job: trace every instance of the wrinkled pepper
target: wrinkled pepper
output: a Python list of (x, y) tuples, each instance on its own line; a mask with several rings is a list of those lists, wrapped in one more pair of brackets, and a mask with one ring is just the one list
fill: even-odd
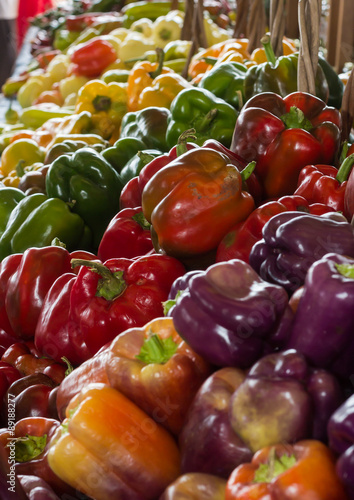
[(132, 137), (140, 140), (146, 144), (147, 148), (153, 148), (163, 151), (167, 151), (169, 148), (166, 142), (166, 133), (170, 111), (163, 107), (156, 107), (152, 106), (136, 112), (129, 112), (124, 115), (121, 125), (120, 138)]
[(304, 440), (293, 444), (278, 444), (264, 448), (255, 454), (251, 462), (240, 465), (232, 473), (227, 482), (225, 500), (275, 500), (279, 498), (290, 500), (301, 499), (322, 500), (348, 500), (342, 484), (336, 474), (335, 459), (328, 447), (319, 441), (313, 440)]
[(337, 109), (326, 106), (325, 102), (307, 93), (297, 92), (287, 95), (284, 99), (272, 92), (266, 92), (255, 96), (247, 102), (241, 111), (236, 124), (230, 149), (248, 161), (256, 161), (255, 173), (260, 179), (264, 192), (264, 198), (272, 198), (294, 193), (296, 188), (299, 174), (302, 168), (310, 164), (332, 164), (339, 149), (340, 143), (341, 118)]
[(122, 186), (119, 175), (103, 157), (92, 148), (83, 148), (71, 155), (63, 155), (59, 157), (51, 164), (46, 177), (46, 189), (49, 196), (58, 198), (64, 202), (73, 204), (72, 213), (80, 216), (91, 230), (93, 234), (93, 242), (94, 248), (98, 247), (102, 236), (110, 220), (119, 211), (119, 196)]
[(172, 284), (174, 280), (185, 272), (184, 266), (177, 260), (171, 257), (163, 255), (149, 255), (133, 260), (125, 258), (116, 258), (110, 259), (103, 264), (96, 261), (89, 261), (77, 259), (72, 262), (73, 266), (82, 265), (71, 291), (70, 300), (70, 316), (79, 326), (83, 339), (92, 355), (121, 332), (128, 328), (141, 326), (154, 318), (163, 315), (162, 302), (166, 300)]
[(336, 465), (336, 469), (338, 476), (344, 485), (350, 500), (354, 498), (354, 478), (353, 474), (354, 468), (354, 396), (352, 395), (334, 412), (329, 421), (328, 426), (328, 433), (329, 445), (338, 458)]
[(36, 193), (30, 196), (25, 197), (20, 201), (11, 213), (7, 223), (6, 228), (0, 238), (0, 261), (10, 254), (21, 253), (31, 247), (43, 247), (51, 245), (54, 238), (57, 238), (66, 245), (70, 251), (78, 248), (87, 249), (91, 247), (92, 243), (92, 235), (90, 230), (81, 217), (71, 211), (68, 204), (57, 198), (49, 198), (44, 194), (40, 193)]
[(184, 423), (188, 409), (197, 391), (210, 372), (210, 366), (186, 344), (177, 333), (171, 318), (164, 317), (152, 320), (140, 328), (130, 328), (116, 337), (110, 346), (113, 356), (108, 360), (106, 368), (109, 385), (122, 393), (156, 421), (174, 434), (178, 435)]
[(129, 258), (139, 257), (153, 250), (153, 246), (150, 231), (150, 225), (144, 217), (141, 207), (122, 209), (113, 217), (103, 235), (97, 253), (98, 258), (103, 262), (111, 258), (118, 258), (122, 257)]
[(219, 262), (236, 258), (248, 263), (250, 253), (254, 244), (262, 239), (262, 230), (265, 224), (274, 216), (280, 213), (288, 211), (296, 211), (320, 215), (334, 210), (327, 206), (321, 203), (314, 203), (310, 204), (305, 198), (299, 195), (284, 196), (275, 201), (271, 201), (261, 205), (252, 212), (245, 221), (237, 224), (232, 229), (223, 239), (217, 248), (216, 261)]
[[(343, 255), (328, 253), (318, 260), (309, 268), (304, 285), (303, 292), (301, 296), (290, 332), (290, 336), (287, 345), (295, 348), (302, 352), (310, 361), (313, 365), (328, 369), (345, 379), (352, 374), (352, 362), (354, 354), (354, 345), (353, 334), (354, 320), (352, 310), (354, 287), (354, 253), (350, 259), (347, 253)], [(328, 234), (324, 233), (323, 238)]]
[(247, 373), (235, 367), (226, 367), (216, 371), (203, 383), (190, 408), (186, 422), (179, 438), (182, 462), (182, 472), (194, 472), (211, 473), (227, 478), (236, 466), (250, 460), (253, 453), (264, 447), (284, 443), (293, 443), (301, 439), (327, 440), (326, 426), (330, 417), (343, 401), (343, 391), (337, 379), (329, 371), (313, 369), (302, 355), (294, 350), (288, 350), (267, 355), (255, 363)]
[(196, 132), (196, 143), (201, 146), (206, 139), (213, 138), (228, 147), (230, 146), (233, 132), (238, 114), (235, 108), (222, 99), (218, 98), (211, 92), (203, 88), (196, 88), (185, 89), (180, 92), (172, 102), (170, 107), (171, 115), (168, 122), (168, 127), (166, 133), (167, 144), (169, 148), (173, 147), (177, 142), (179, 136), (187, 129), (194, 128)]
[(48, 455), (48, 461), (51, 468), (61, 479), (76, 489), (97, 500), (108, 500), (114, 497), (141, 500), (153, 500), (159, 497), (167, 486), (178, 477), (180, 467), (179, 463), (180, 459), (178, 448), (172, 436), (137, 406), (123, 395), (112, 388), (100, 384), (87, 387), (72, 400), (67, 408), (66, 417), (60, 429), (52, 438)]
[(206, 254), (214, 251), (223, 237), (235, 223), (246, 218), (254, 208), (254, 201), (251, 195), (243, 190), (242, 183), (250, 172), (247, 168), (241, 174), (227, 156), (215, 150), (208, 148), (195, 148), (178, 157), (154, 175), (145, 186), (142, 193), (142, 206), (145, 217), (152, 225), (154, 247), (179, 258), (193, 258), (197, 255)]
[(237, 366), (243, 368), (248, 367), (277, 344), (278, 327), (288, 306), (288, 298), (285, 290), (281, 287), (273, 285), (262, 280), (249, 265), (238, 259), (211, 265), (206, 271), (191, 272), (183, 277), (183, 290), (179, 284), (179, 279), (172, 285), (169, 298), (173, 299), (177, 296), (176, 303), (169, 311), (179, 335), (198, 353), (215, 366)]
[(291, 294), (304, 284), (307, 273), (311, 265), (328, 253), (336, 253), (354, 258), (354, 229), (343, 215), (333, 212), (320, 215), (309, 214), (298, 212), (283, 212), (272, 217), (262, 229), (263, 239), (254, 244), (250, 253), (249, 260), (250, 264), (263, 279), (282, 286)]

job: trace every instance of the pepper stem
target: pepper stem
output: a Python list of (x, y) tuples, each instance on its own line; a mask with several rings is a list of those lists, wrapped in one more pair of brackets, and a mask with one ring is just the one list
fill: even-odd
[(336, 268), (339, 273), (343, 276), (350, 279), (354, 279), (354, 264), (336, 264)]
[(255, 169), (256, 165), (256, 161), (252, 161), (240, 172), (243, 183), (244, 182), (249, 178)]
[(24, 168), (25, 162), (25, 160), (19, 160), (15, 168), (16, 174), (19, 178), (20, 177), (24, 176), (25, 172)]
[(92, 103), (96, 111), (107, 111), (110, 109), (112, 102), (111, 98), (108, 96), (97, 95), (93, 100)]
[(151, 225), (147, 220), (144, 215), (143, 212), (140, 212), (132, 216), (132, 219), (139, 224), (139, 225), (142, 229), (146, 229), (146, 230), (150, 229)]
[(206, 130), (210, 125), (216, 116), (218, 112), (217, 108), (213, 108), (208, 112), (202, 120), (199, 125), (199, 130), (202, 131)]
[(151, 78), (154, 79), (162, 73), (164, 58), (164, 52), (162, 48), (158, 47), (156, 49), (158, 66), (157, 67), (155, 70), (149, 73)]
[(177, 349), (177, 343), (170, 337), (162, 339), (158, 334), (152, 334), (146, 339), (145, 339), (140, 352), (136, 357), (138, 359), (143, 362), (147, 364), (156, 363), (163, 364), (167, 362), (173, 355)]
[(197, 139), (195, 134), (196, 130), (195, 131), (194, 127), (183, 132), (179, 137), (177, 142), (176, 151), (177, 157), (181, 156), (183, 154), (188, 151), (186, 143), (188, 142), (188, 140), (194, 141)]
[(71, 259), (71, 267), (74, 268), (78, 266), (86, 266), (92, 271), (100, 275), (95, 296), (104, 298), (109, 301), (112, 301), (122, 295), (127, 287), (127, 285), (123, 277), (123, 271), (113, 272), (101, 263), (82, 259)]
[(264, 48), (265, 54), (268, 62), (272, 64), (273, 66), (276, 64), (277, 60), (273, 49), (271, 45), (270, 36), (269, 34), (265, 34), (261, 39), (261, 42)]
[(39, 456), (44, 450), (47, 442), (47, 433), (42, 436), (32, 436), (26, 433), (26, 436), (12, 439), (10, 444), (15, 444), (15, 461), (21, 463), (28, 462)]
[(290, 455), (285, 454), (280, 457), (276, 456), (276, 453), (274, 446), (270, 451), (267, 463), (261, 463), (259, 467), (256, 471), (254, 477), (254, 482), (259, 483), (270, 483), (274, 479), (284, 472), (292, 467), (296, 464), (296, 458), (294, 455)]
[(151, 162), (155, 157), (143, 151), (138, 151), (137, 154), (141, 161), (142, 161), (143, 165), (144, 166)]
[(340, 183), (341, 183), (347, 180), (354, 164), (354, 153), (345, 158), (340, 167), (336, 176), (336, 180)]
[(306, 118), (306, 117), (302, 110), (301, 110), (295, 106), (291, 106), (290, 111), (280, 117), (287, 129), (298, 128), (308, 131), (312, 130), (313, 126), (310, 120)]

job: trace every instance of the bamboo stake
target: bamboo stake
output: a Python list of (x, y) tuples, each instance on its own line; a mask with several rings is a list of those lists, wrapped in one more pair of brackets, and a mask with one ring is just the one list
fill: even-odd
[(249, 8), (249, 0), (237, 0), (236, 9), (236, 21), (233, 34), (233, 38), (247, 37), (248, 35), (247, 27), (247, 23)]
[(261, 46), (260, 40), (266, 31), (266, 18), (265, 13), (264, 4), (263, 0), (253, 0), (251, 6), (249, 14), (248, 27), (247, 29), (249, 41), (248, 46), (248, 51), (251, 52), (255, 49)]
[(299, 16), (300, 46), (298, 65), (298, 71), (297, 86), (299, 91), (306, 92), (316, 95), (315, 81), (318, 65), (319, 33), (320, 16), (321, 8), (320, 0), (299, 0), (298, 8)]
[(269, 22), (271, 37), (271, 44), (275, 54), (278, 57), (283, 55), (283, 51), (282, 42), (284, 36), (285, 30), (287, 8), (288, 4), (288, 0), (271, 0), (270, 7), (270, 24)]

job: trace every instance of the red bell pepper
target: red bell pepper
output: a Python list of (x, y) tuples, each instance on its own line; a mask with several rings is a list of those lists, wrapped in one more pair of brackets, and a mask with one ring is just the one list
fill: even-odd
[(332, 164), (340, 147), (341, 118), (338, 110), (328, 106), (320, 99), (304, 92), (295, 92), (283, 98), (273, 92), (265, 92), (252, 97), (243, 107), (237, 120), (230, 149), (235, 152), (247, 161), (256, 161), (255, 173), (259, 177), (264, 193), (264, 199), (277, 197), (293, 193), (296, 188), (299, 174), (302, 168), (310, 164)]
[(116, 52), (112, 44), (105, 40), (98, 37), (86, 42), (78, 45), (70, 56), (70, 59), (73, 64), (73, 72), (79, 75), (86, 76), (90, 78), (98, 77), (102, 73), (105, 68), (116, 60), (117, 56)]
[(10, 364), (4, 361), (0, 361), (0, 401), (2, 401), (10, 385), (15, 381), (22, 377), (21, 373), (14, 367)]
[(73, 266), (82, 265), (71, 291), (70, 304), (70, 316), (77, 324), (83, 336), (84, 341), (93, 356), (100, 348), (128, 328), (141, 326), (156, 317), (163, 315), (162, 301), (167, 300), (171, 285), (175, 279), (185, 273), (185, 267), (177, 260), (169, 256), (156, 254), (141, 257), (136, 260), (122, 258), (108, 259), (104, 264), (93, 261), (84, 261), (77, 259), (72, 261)]
[[(8, 287), (8, 283), (11, 276), (15, 273), (21, 262), (22, 258), (22, 254), (13, 254), (3, 259), (0, 265), (0, 328), (7, 333), (10, 338), (5, 339), (5, 335), (2, 335), (2, 339), (7, 344), (6, 347), (10, 347), (8, 346), (11, 345), (10, 340), (11, 337), (18, 338), (13, 329), (10, 323), (7, 313), (5, 304)], [(1, 345), (5, 347), (5, 345), (1, 342)]]
[(255, 454), (251, 462), (240, 465), (234, 470), (227, 482), (225, 500), (300, 500), (349, 500), (339, 479), (336, 474), (334, 457), (328, 447), (319, 441), (313, 440), (300, 441), (293, 445), (287, 444), (281, 444), (264, 448)]
[(128, 208), (120, 211), (110, 222), (102, 237), (97, 253), (98, 257), (101, 261), (105, 261), (111, 258), (121, 258), (119, 257), (132, 258), (144, 255), (153, 249), (150, 230), (150, 225), (143, 215), (141, 207), (138, 206), (134, 208)]
[(249, 255), (254, 244), (262, 239), (262, 230), (264, 225), (274, 216), (282, 212), (291, 211), (298, 211), (320, 215), (334, 210), (326, 205), (318, 203), (310, 204), (304, 197), (297, 195), (279, 197), (278, 201), (270, 201), (260, 206), (251, 213), (246, 220), (235, 225), (219, 244), (216, 256), (216, 261), (219, 262), (238, 258), (249, 264)]
[(70, 304), (70, 296), (72, 288), (77, 278), (76, 274), (70, 273), (65, 273), (58, 278), (53, 284), (45, 297), (36, 327), (34, 340), (36, 347), (41, 354), (59, 362), (61, 361), (63, 357), (67, 358), (71, 364), (75, 366), (82, 363), (91, 356), (83, 340), (81, 332), (76, 322), (71, 319), (69, 314)]
[(304, 197), (311, 203), (322, 203), (333, 208), (336, 211), (344, 212), (344, 202), (347, 180), (354, 163), (354, 154), (350, 154), (343, 162), (339, 169), (328, 165), (308, 165), (301, 170), (298, 180), (298, 186), (295, 193)]

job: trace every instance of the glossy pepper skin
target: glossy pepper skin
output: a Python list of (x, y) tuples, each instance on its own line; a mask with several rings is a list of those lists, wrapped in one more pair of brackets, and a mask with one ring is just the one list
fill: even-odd
[(166, 133), (170, 112), (167, 108), (151, 106), (139, 111), (126, 113), (123, 118), (121, 125), (120, 138), (131, 137), (137, 138), (145, 143), (147, 147), (157, 149), (163, 151), (167, 151), (169, 147), (166, 142)]
[(103, 72), (105, 68), (116, 60), (117, 56), (116, 52), (112, 44), (105, 40), (98, 37), (94, 39), (78, 45), (74, 50), (70, 56), (70, 60), (73, 64), (73, 72), (78, 75), (86, 76), (90, 78), (98, 77)]
[(310, 203), (323, 203), (331, 207), (336, 211), (344, 213), (345, 209), (344, 202), (347, 180), (354, 163), (354, 153), (344, 160), (339, 170), (337, 168), (327, 165), (308, 165), (301, 170), (298, 180), (298, 186), (295, 193), (305, 197)]
[(0, 189), (0, 235), (5, 230), (8, 220), (12, 212), (17, 205), (25, 196), (24, 192), (19, 189), (12, 187), (4, 187)]
[(302, 168), (310, 164), (332, 164), (339, 149), (340, 141), (341, 118), (338, 109), (326, 106), (325, 102), (307, 93), (297, 92), (287, 95), (284, 99), (272, 92), (265, 92), (251, 98), (244, 106), (241, 111), (236, 124), (230, 149), (248, 161), (256, 161), (255, 173), (259, 178), (263, 188), (265, 199), (291, 194), (296, 190), (299, 173)]
[(173, 483), (168, 486), (162, 495), (159, 500), (225, 500), (225, 491), (226, 483), (225, 479), (219, 477), (211, 474), (191, 473), (189, 474), (184, 474), (178, 477)]
[(142, 327), (129, 329), (117, 336), (109, 347), (113, 355), (107, 362), (106, 369), (109, 385), (122, 393), (136, 404), (156, 421), (174, 434), (178, 435), (185, 420), (188, 409), (199, 387), (211, 372), (210, 366), (185, 343), (178, 334), (174, 326), (172, 318), (165, 317), (155, 319), (149, 322)]
[(49, 196), (55, 197), (67, 203), (75, 202), (72, 211), (80, 216), (91, 230), (93, 234), (93, 244), (96, 249), (110, 220), (119, 211), (119, 196), (122, 186), (120, 178), (116, 171), (101, 155), (91, 148), (84, 148), (71, 155), (62, 155), (53, 162), (48, 171), (46, 178), (46, 189)]
[[(354, 343), (353, 336), (354, 320), (352, 311), (354, 288), (354, 259), (330, 252), (318, 260), (311, 266), (307, 274), (302, 295), (296, 312), (288, 341), (288, 345), (299, 350), (310, 360), (313, 365), (328, 369), (345, 379), (352, 374), (352, 362), (354, 354)], [(315, 309), (316, 314), (312, 314)]]
[(98, 249), (97, 256), (101, 261), (105, 261), (111, 258), (118, 258), (122, 257), (129, 258), (139, 257), (153, 250), (153, 246), (150, 231), (150, 225), (144, 217), (141, 207), (122, 209), (112, 219), (103, 235)]
[(297, 195), (290, 195), (282, 197), (277, 200), (267, 202), (258, 207), (250, 214), (246, 220), (235, 225), (219, 244), (217, 249), (216, 260), (218, 262), (237, 258), (249, 263), (249, 256), (254, 244), (262, 239), (262, 230), (265, 224), (274, 216), (280, 213), (288, 211), (295, 211), (320, 215), (334, 210), (321, 203), (314, 203), (310, 204), (303, 196)]
[(106, 500), (114, 498), (125, 498), (129, 500), (157, 499), (167, 486), (179, 476), (179, 450), (172, 436), (137, 406), (119, 392), (108, 386), (98, 384), (88, 386), (72, 400), (68, 406), (64, 426), (52, 440), (48, 455), (48, 462), (54, 473), (74, 488), (98, 500)]
[(249, 461), (252, 454), (264, 447), (284, 443), (292, 443), (302, 439), (327, 440), (326, 426), (330, 417), (343, 401), (343, 392), (337, 379), (329, 372), (312, 368), (301, 353), (294, 350), (288, 350), (266, 355), (255, 363), (247, 373), (233, 367), (226, 367), (216, 371), (204, 382), (193, 401), (179, 439), (182, 461), (182, 472), (194, 472), (213, 473), (226, 478), (237, 465)]
[(70, 314), (79, 327), (91, 355), (95, 354), (101, 347), (128, 328), (142, 326), (148, 321), (163, 314), (162, 302), (166, 300), (171, 286), (174, 280), (185, 272), (185, 268), (178, 260), (168, 256), (155, 254), (141, 257), (135, 260), (124, 258), (118, 258), (110, 259), (102, 265), (78, 260), (77, 263), (82, 265), (71, 291)]
[[(288, 306), (288, 300), (286, 292), (282, 287), (272, 285), (262, 280), (249, 265), (237, 259), (212, 265), (207, 270), (188, 275), (190, 278), (184, 291), (177, 298), (175, 306), (170, 310), (176, 329), (184, 340), (199, 354), (214, 365), (221, 366), (237, 366), (242, 368), (249, 367), (276, 343), (276, 334), (282, 318)], [(177, 288), (174, 283), (173, 289)]]
[(230, 62), (226, 61), (218, 64), (215, 64), (211, 70), (205, 73), (198, 84), (198, 87), (206, 89), (213, 93), (216, 96), (224, 100), (231, 105), (237, 110), (240, 110), (244, 102), (244, 82), (247, 70), (246, 66), (237, 62)]
[(36, 193), (21, 200), (11, 213), (5, 230), (0, 238), (0, 260), (2, 260), (7, 256), (16, 253), (22, 253), (26, 250), (32, 247), (43, 247), (51, 245), (52, 241), (56, 238), (63, 242), (70, 251), (79, 248), (89, 248), (92, 244), (92, 235), (90, 230), (79, 215), (72, 212), (66, 202), (57, 198), (50, 198), (42, 193)]
[(188, 128), (194, 128), (196, 132), (196, 143), (201, 146), (206, 139), (213, 138), (228, 147), (230, 146), (233, 132), (238, 114), (235, 108), (222, 99), (218, 98), (211, 92), (202, 88), (183, 89), (171, 103), (170, 109), (171, 113), (166, 134), (167, 145), (171, 148), (176, 144), (179, 136)]
[(328, 447), (319, 441), (313, 440), (302, 440), (293, 445), (287, 444), (278, 444), (264, 448), (256, 453), (250, 463), (242, 464), (235, 469), (228, 480), (226, 488), (225, 500), (275, 500), (279, 498), (286, 500), (296, 500), (300, 498), (304, 500), (348, 500), (342, 484), (336, 474), (335, 459)]
[(303, 285), (309, 268), (315, 261), (320, 259), (326, 254), (332, 252), (354, 257), (354, 230), (345, 217), (338, 213), (329, 213), (321, 215), (305, 214), (298, 212), (284, 212), (271, 218), (262, 229), (263, 238), (252, 247), (249, 258), (250, 264), (260, 275), (264, 279), (282, 286), (291, 293)]
[(168, 254), (179, 258), (190, 257), (214, 251), (222, 238), (235, 223), (246, 218), (254, 208), (254, 201), (251, 195), (243, 190), (241, 173), (230, 161), (227, 156), (208, 148), (196, 148), (178, 157), (156, 173), (144, 187), (142, 195), (142, 206), (145, 217), (153, 225), (153, 240), (155, 248), (159, 248)]
[(350, 500), (354, 499), (354, 482), (353, 478), (354, 464), (354, 396), (352, 395), (334, 412), (329, 421), (328, 426), (328, 430), (329, 446), (338, 457), (336, 468), (338, 476), (341, 480), (345, 487)]

